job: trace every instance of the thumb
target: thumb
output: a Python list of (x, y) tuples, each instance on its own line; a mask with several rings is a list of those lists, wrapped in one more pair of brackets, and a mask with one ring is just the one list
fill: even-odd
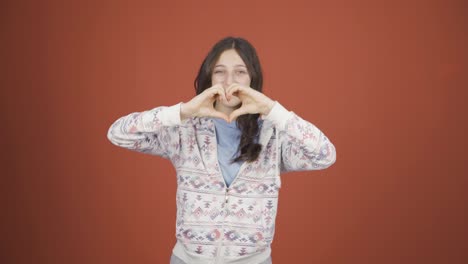
[(247, 114), (247, 112), (244, 108), (240, 107), (242, 108), (239, 108), (235, 110), (230, 114), (228, 122), (231, 122), (237, 119), (238, 116), (245, 114)]

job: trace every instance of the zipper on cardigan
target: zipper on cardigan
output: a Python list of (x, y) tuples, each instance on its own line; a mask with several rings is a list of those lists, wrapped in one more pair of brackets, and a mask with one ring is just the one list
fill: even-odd
[(229, 188), (227, 188), (225, 194), (225, 204), (226, 208), (229, 200), (228, 194), (229, 192)]
[(224, 221), (227, 216), (227, 209), (229, 201), (229, 188), (225, 188), (225, 192), (224, 203), (224, 213), (223, 224), (221, 228), (222, 229), (221, 231), (223, 235), (222, 236), (218, 244), (217, 255), (215, 260), (215, 264), (216, 264), (220, 263), (221, 253), (222, 247), (223, 247), (222, 243), (224, 239)]
[[(239, 176), (243, 171), (248, 164), (248, 162), (243, 162), (238, 171), (235, 177), (231, 183), (229, 187), (228, 187), (224, 178), (222, 174), (221, 167), (218, 161), (218, 145), (217, 147), (218, 142), (216, 134), (216, 129), (212, 120), (210, 122), (214, 131), (214, 150), (216, 157), (215, 163), (217, 167), (217, 171), (224, 185), (225, 190), (224, 209), (224, 215), (223, 224), (221, 228), (222, 236), (218, 244), (217, 254), (215, 260), (214, 264), (220, 264), (219, 262), (221, 257), (221, 253), (222, 245), (224, 238), (224, 221), (227, 216), (227, 208), (229, 201), (229, 193), (230, 187), (234, 186), (234, 184)], [(279, 155), (278, 150), (279, 146), (277, 141), (277, 155)], [(276, 134), (276, 142), (278, 139), (278, 134)], [(265, 129), (262, 125), (261, 132)], [(258, 142), (261, 143), (260, 136)]]
[(219, 264), (219, 263), (221, 256), (222, 243), (224, 239), (225, 233), (224, 235), (225, 230), (224, 225), (224, 221), (227, 216), (227, 208), (229, 201), (229, 193), (230, 187), (234, 186), (234, 184), (239, 176), (243, 171), (245, 166), (247, 166), (247, 162), (243, 162), (238, 171), (235, 177), (231, 183), (228, 187), (224, 178), (222, 174), (221, 167), (218, 161), (218, 140), (216, 134), (216, 129), (212, 120), (210, 120), (214, 131), (213, 135), (215, 140), (214, 151), (216, 154), (216, 162), (218, 175), (219, 175), (224, 185), (225, 190), (224, 205), (224, 213), (223, 224), (221, 228), (222, 234), (222, 236), (219, 243), (218, 244), (217, 255), (214, 263)]

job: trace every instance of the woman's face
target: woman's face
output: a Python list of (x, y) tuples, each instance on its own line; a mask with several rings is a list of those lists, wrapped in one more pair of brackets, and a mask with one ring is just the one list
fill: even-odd
[[(250, 87), (251, 79), (246, 66), (242, 59), (234, 49), (230, 49), (223, 52), (218, 60), (215, 64), (211, 78), (212, 82), (212, 86), (216, 84), (222, 84), (225, 90), (233, 83), (236, 83), (245, 86)], [(239, 98), (233, 95), (229, 102), (220, 101), (224, 106), (232, 108), (238, 106), (241, 102)]]

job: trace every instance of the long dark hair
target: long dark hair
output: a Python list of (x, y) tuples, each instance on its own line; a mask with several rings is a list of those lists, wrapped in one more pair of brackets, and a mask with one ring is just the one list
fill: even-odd
[[(214, 66), (223, 52), (230, 49), (234, 49), (242, 59), (246, 65), (251, 81), (250, 87), (262, 93), (263, 77), (260, 62), (255, 49), (247, 40), (237, 37), (226, 37), (215, 44), (204, 60), (195, 79), (194, 84), (197, 96), (212, 85), (212, 80), (211, 78)], [(234, 159), (233, 162), (242, 161), (246, 161), (250, 162), (255, 161), (258, 157), (262, 147), (261, 144), (255, 143), (254, 140), (259, 132), (258, 118), (260, 114), (246, 114), (238, 117), (236, 120), (238, 126), (242, 132), (240, 143), (238, 149), (240, 152), (239, 156)]]

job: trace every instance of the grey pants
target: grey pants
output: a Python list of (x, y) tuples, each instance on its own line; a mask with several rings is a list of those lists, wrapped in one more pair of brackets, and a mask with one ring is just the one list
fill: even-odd
[[(170, 264), (187, 264), (184, 261), (172, 254), (170, 262)], [(272, 264), (271, 255), (269, 258), (261, 263), (258, 264)]]

